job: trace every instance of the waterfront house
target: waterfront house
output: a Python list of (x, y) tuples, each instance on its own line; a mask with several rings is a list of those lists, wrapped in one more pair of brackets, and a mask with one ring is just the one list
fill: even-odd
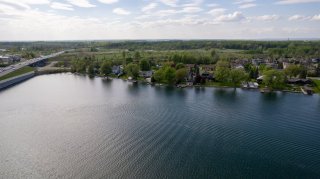
[(118, 75), (123, 73), (123, 70), (121, 66), (120, 65), (118, 66), (113, 66), (112, 68), (112, 72), (114, 75)]
[(314, 63), (320, 63), (320, 59), (319, 58), (315, 58), (311, 60), (313, 64)]
[(287, 79), (287, 83), (290, 84), (301, 85), (312, 84), (312, 80), (308, 79), (293, 78), (289, 79)]
[(151, 78), (153, 74), (153, 71), (140, 71), (140, 72), (139, 76), (145, 78)]
[(264, 76), (260, 76), (257, 78), (257, 82), (260, 84), (263, 82)]

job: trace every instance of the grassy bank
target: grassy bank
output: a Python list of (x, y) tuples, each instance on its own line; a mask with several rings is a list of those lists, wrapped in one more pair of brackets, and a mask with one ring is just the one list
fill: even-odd
[(315, 93), (320, 93), (320, 80), (316, 80), (314, 79), (313, 81), (315, 85), (314, 90)]
[(15, 71), (5, 75), (1, 77), (0, 76), (0, 81), (4, 80), (17, 76), (30, 72), (34, 71), (34, 68), (27, 66), (25, 67), (24, 67)]

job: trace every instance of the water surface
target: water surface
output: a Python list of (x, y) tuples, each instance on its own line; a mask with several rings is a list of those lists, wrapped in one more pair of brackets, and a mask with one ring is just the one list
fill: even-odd
[(318, 178), (320, 174), (320, 99), (318, 95), (306, 96), (300, 94), (278, 93), (265, 95), (258, 92), (229, 89), (201, 88), (177, 89), (166, 87), (155, 87), (144, 85), (133, 85), (121, 80), (105, 81), (98, 78), (91, 79), (87, 77), (67, 74), (39, 76), (0, 92), (0, 178)]

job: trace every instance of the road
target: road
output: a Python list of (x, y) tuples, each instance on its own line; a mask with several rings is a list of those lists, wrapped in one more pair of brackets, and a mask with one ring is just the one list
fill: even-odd
[(43, 60), (55, 57), (60, 55), (64, 53), (65, 53), (65, 51), (61, 51), (61, 52), (54, 53), (50, 55), (40, 57), (32, 59), (22, 62), (21, 62), (17, 64), (11, 65), (7, 67), (0, 69), (0, 77), (10, 73), (26, 66), (28, 66)]

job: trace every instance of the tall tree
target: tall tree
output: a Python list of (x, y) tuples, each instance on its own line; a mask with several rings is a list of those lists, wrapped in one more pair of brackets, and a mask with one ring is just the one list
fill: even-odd
[(176, 75), (176, 70), (174, 68), (170, 67), (165, 67), (164, 76), (165, 80), (170, 84), (174, 83)]
[(100, 71), (101, 75), (106, 76), (110, 75), (112, 72), (112, 66), (111, 62), (107, 61), (104, 61), (100, 68)]
[(137, 79), (139, 75), (139, 66), (136, 64), (131, 63), (127, 65), (125, 69), (126, 73), (134, 79)]
[(176, 72), (176, 77), (175, 77), (178, 83), (183, 82), (185, 80), (185, 76), (186, 77), (188, 72), (187, 71), (185, 68), (180, 68), (182, 69), (178, 69)]
[(148, 61), (146, 60), (141, 60), (140, 63), (140, 67), (141, 71), (149, 71), (150, 69), (150, 65)]
[(229, 79), (230, 81), (233, 85), (235, 87), (241, 82), (247, 79), (248, 78), (248, 74), (242, 69), (232, 69), (231, 71), (230, 69), (229, 75)]
[(230, 66), (229, 62), (228, 62), (224, 60), (219, 60), (221, 61), (218, 61), (216, 66), (215, 75), (216, 80), (221, 81), (219, 82), (224, 82), (228, 81), (229, 75), (231, 68), (230, 70)]
[(285, 76), (283, 72), (281, 71), (273, 70), (269, 70), (265, 72), (264, 71), (264, 76), (263, 83), (267, 86), (274, 89), (282, 89), (284, 87), (285, 83)]

